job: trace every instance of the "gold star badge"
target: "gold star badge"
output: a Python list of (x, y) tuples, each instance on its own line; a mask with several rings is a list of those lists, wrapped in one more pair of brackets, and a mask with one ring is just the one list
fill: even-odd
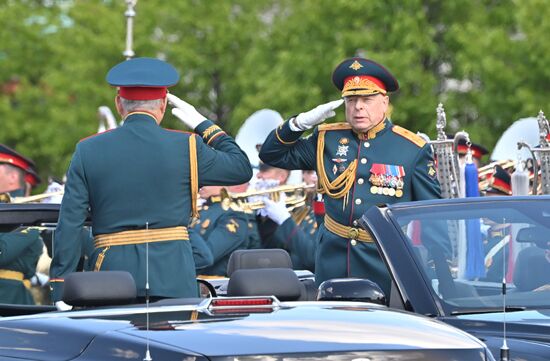
[(349, 143), (349, 142), (348, 138), (344, 137), (340, 139), (339, 140), (339, 144), (345, 145)]
[(236, 224), (229, 223), (226, 225), (226, 229), (227, 228), (229, 232), (234, 233), (236, 233), (237, 229), (235, 225)]
[(364, 66), (362, 65), (356, 60), (350, 65), (349, 69), (350, 68), (356, 71)]

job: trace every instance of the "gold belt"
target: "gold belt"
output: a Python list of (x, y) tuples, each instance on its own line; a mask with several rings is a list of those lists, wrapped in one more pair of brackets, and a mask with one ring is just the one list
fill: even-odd
[(94, 238), (94, 244), (95, 248), (102, 248), (111, 246), (128, 245), (140, 244), (166, 241), (181, 240), (189, 240), (189, 236), (187, 228), (183, 226), (154, 229), (130, 230), (107, 234), (96, 235)]
[(24, 279), (24, 274), (21, 272), (10, 270), (0, 269), (0, 279), (5, 279), (19, 281), (23, 283), (26, 288), (30, 288), (30, 282), (28, 279)]
[(327, 215), (325, 213), (324, 221), (325, 227), (331, 232), (341, 237), (354, 240), (358, 240), (364, 242), (373, 242), (371, 235), (366, 231), (362, 229), (343, 225), (337, 222)]

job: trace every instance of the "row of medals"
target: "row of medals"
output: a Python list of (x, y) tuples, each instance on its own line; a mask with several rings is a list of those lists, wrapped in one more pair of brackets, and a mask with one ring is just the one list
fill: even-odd
[(403, 196), (403, 189), (404, 183), (402, 179), (394, 176), (378, 175), (372, 174), (369, 179), (372, 185), (369, 191), (373, 194), (377, 194), (390, 196), (399, 198)]

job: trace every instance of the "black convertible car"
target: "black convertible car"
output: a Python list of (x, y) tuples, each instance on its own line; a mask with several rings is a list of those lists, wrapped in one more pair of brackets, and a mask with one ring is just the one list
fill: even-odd
[[(366, 212), (360, 223), (373, 235), (392, 278), (392, 287), (388, 293), (389, 306), (433, 317), (455, 326), (483, 340), (498, 358), (505, 332), (511, 360), (524, 361), (550, 360), (550, 196), (528, 196), (524, 197), (488, 197), (415, 202), (375, 207)], [(503, 295), (503, 279), (506, 284), (506, 295)]]
[[(208, 297), (195, 299), (168, 299), (146, 304), (136, 304), (136, 288), (133, 278), (126, 272), (81, 272), (66, 276), (63, 300), (73, 306), (73, 310), (60, 312), (50, 305), (0, 304), (0, 360), (252, 360), (339, 360), (343, 361), (418, 360), (493, 360), (490, 351), (475, 337), (437, 320), (371, 303), (302, 301), (311, 299), (310, 278), (301, 280), (292, 269), (281, 267), (280, 256), (260, 252), (258, 262), (271, 268), (256, 269), (250, 259), (243, 257), (231, 263), (233, 268), (227, 287), (227, 297), (212, 297), (216, 291), (206, 283), (210, 291)], [(40, 227), (43, 239), (48, 243), (57, 217), (57, 205), (0, 205), (0, 224), (4, 233), (30, 226)]]

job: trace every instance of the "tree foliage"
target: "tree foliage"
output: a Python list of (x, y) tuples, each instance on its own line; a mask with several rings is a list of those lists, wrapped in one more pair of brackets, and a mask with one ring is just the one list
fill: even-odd
[[(439, 101), (445, 105), (451, 131), (464, 129), (470, 133), (473, 140), (491, 147), (505, 128), (518, 118), (536, 115), (539, 109), (549, 112), (550, 69), (547, 65), (550, 44), (546, 39), (550, 29), (550, 9), (545, 0), (471, 0), (467, 1), (399, 0), (350, 1), (346, 0), (293, 0), (183, 1), (142, 0), (137, 2), (134, 35), (136, 55), (163, 58), (175, 65), (182, 75), (181, 82), (170, 90), (185, 99), (234, 135), (249, 114), (261, 108), (272, 108), (287, 117), (338, 97), (339, 93), (331, 83), (332, 69), (345, 58), (356, 55), (368, 57), (387, 66), (399, 80), (402, 89), (392, 96), (394, 123), (435, 136), (435, 109)], [(105, 74), (110, 67), (121, 61), (126, 29), (125, 2), (121, 0), (5, 0), (0, 7), (0, 20), (4, 26), (0, 36), (0, 114), (3, 124), (0, 142), (13, 147), (36, 161), (42, 176), (63, 174), (77, 141), (97, 131), (97, 108), (101, 105), (113, 106), (114, 90), (105, 83)], [(167, 127), (184, 129), (168, 112), (163, 123)], [(339, 109), (336, 120), (343, 121), (343, 111)]]

